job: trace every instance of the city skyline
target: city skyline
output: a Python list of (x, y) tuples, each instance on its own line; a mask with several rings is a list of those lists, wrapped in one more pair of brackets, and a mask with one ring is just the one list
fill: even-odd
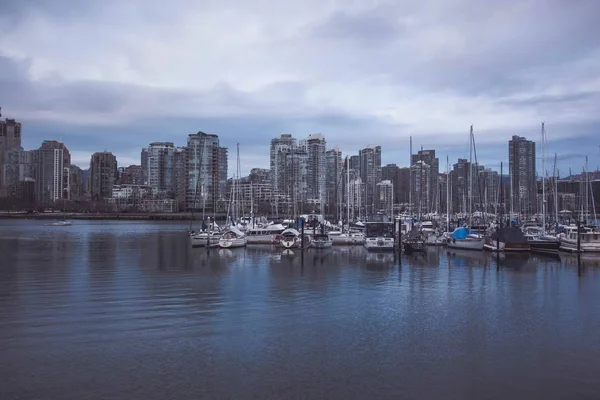
[(371, 143), (383, 146), (382, 164), (409, 165), (408, 137), (412, 135), (415, 148), (435, 148), (438, 158), (455, 160), (468, 156), (468, 128), (473, 123), (480, 163), (497, 170), (501, 160), (507, 163), (506, 143), (514, 134), (539, 142), (541, 121), (546, 121), (549, 159), (556, 151), (561, 175), (570, 167), (579, 173), (587, 155), (594, 170), (600, 162), (598, 135), (600, 128), (600, 89), (598, 78), (600, 63), (599, 27), (594, 17), (600, 13), (598, 2), (516, 1), (483, 4), (472, 0), (327, 3), (288, 2), (275, 6), (263, 1), (249, 7), (238, 2), (203, 5), (188, 1), (173, 1), (167, 11), (160, 3), (134, 1), (124, 5), (118, 1), (44, 3), (9, 0), (3, 3), (2, 24), (10, 27), (0, 39), (0, 102), (5, 117), (21, 120), (27, 132), (22, 147), (35, 148), (45, 139), (61, 140), (69, 146), (73, 164), (84, 168), (90, 155), (101, 150), (113, 151), (121, 165), (138, 164), (139, 148), (151, 142), (170, 141), (183, 147), (186, 135), (200, 130), (219, 135), (222, 146), (232, 149), (240, 142), (242, 171), (247, 174), (252, 167), (268, 167), (269, 155), (264, 149), (271, 138), (285, 132), (301, 138), (319, 132), (346, 154), (354, 154)]

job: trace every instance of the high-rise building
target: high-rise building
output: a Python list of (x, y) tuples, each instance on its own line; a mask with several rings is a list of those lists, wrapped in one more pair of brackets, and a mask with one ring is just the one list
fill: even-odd
[(110, 152), (96, 152), (91, 156), (90, 165), (90, 192), (92, 201), (96, 201), (104, 199), (108, 199), (112, 197), (113, 186), (117, 183), (117, 158)]
[(34, 173), (33, 152), (24, 150), (20, 145), (5, 152), (4, 164), (2, 169), (0, 171), (2, 176), (0, 178), (4, 184), (4, 195), (13, 198), (18, 198), (17, 193), (22, 185), (21, 182), (26, 182), (33, 181)]
[(285, 183), (283, 192), (290, 200), (293, 204), (304, 203), (309, 199), (308, 194), (308, 182), (309, 156), (303, 148), (299, 147), (287, 152), (283, 158), (283, 180)]
[(45, 140), (42, 144), (39, 149), (34, 151), (33, 156), (33, 160), (35, 167), (35, 193), (38, 204), (49, 205), (59, 200), (70, 198), (69, 188), (71, 159), (69, 151), (63, 143), (53, 140)]
[(398, 203), (402, 204), (407, 205), (409, 204), (411, 187), (410, 186), (411, 179), (410, 176), (411, 175), (409, 167), (402, 167), (404, 168), (399, 168), (398, 173), (398, 187), (394, 189), (398, 195)]
[(141, 164), (142, 174), (142, 180), (143, 178), (142, 184), (148, 184), (148, 148), (143, 148), (141, 151)]
[(376, 190), (377, 210), (383, 212), (391, 217), (393, 215), (394, 193), (394, 188), (393, 184), (391, 180), (383, 180), (376, 184)]
[(393, 203), (399, 203), (400, 195), (399, 188), (400, 168), (395, 164), (388, 164), (382, 167), (382, 181), (389, 181), (392, 183), (394, 191), (393, 198)]
[(227, 161), (227, 148), (220, 147), (218, 135), (213, 134), (209, 134), (202, 132), (188, 135), (187, 144), (187, 157), (186, 155), (187, 172), (186, 209), (197, 209), (216, 210), (220, 201), (226, 198), (228, 162)]
[(321, 205), (326, 201), (326, 195), (325, 191), (326, 185), (326, 141), (323, 135), (319, 134), (312, 134), (305, 139), (302, 146), (305, 150), (308, 156), (307, 175), (307, 195), (312, 201)]
[(499, 173), (488, 168), (481, 168), (479, 172), (479, 180), (478, 187), (481, 187), (482, 192), (476, 197), (480, 198), (480, 210), (490, 213), (496, 213), (497, 207), (502, 200), (500, 197), (500, 180)]
[(353, 170), (360, 171), (360, 159), (359, 155), (353, 155), (349, 157), (349, 161), (350, 169)]
[(213, 148), (213, 162), (212, 175), (213, 185), (216, 189), (213, 194), (214, 203), (218, 206), (220, 205), (224, 208), (228, 199), (229, 192), (227, 191), (228, 171), (228, 148), (218, 146)]
[(186, 205), (186, 198), (188, 186), (188, 149), (185, 147), (176, 147), (173, 154), (174, 159), (173, 176), (173, 198), (177, 201), (178, 209), (185, 209)]
[(535, 142), (530, 141), (523, 137), (513, 136), (509, 143), (509, 169), (511, 180), (512, 204), (512, 208), (515, 212), (530, 215), (536, 213), (536, 163)]
[(439, 199), (438, 194), (439, 188), (438, 184), (439, 180), (439, 160), (435, 154), (435, 150), (421, 150), (411, 156), (411, 166), (414, 166), (417, 162), (421, 161), (429, 166), (428, 170), (430, 174), (428, 178), (429, 185), (427, 194), (422, 197), (427, 198), (427, 202), (423, 204), (424, 212), (432, 211), (436, 209), (436, 201)]
[(430, 166), (423, 161), (418, 161), (412, 165), (412, 191), (413, 213), (424, 214), (429, 212), (427, 205), (431, 204), (429, 196), (432, 192), (430, 189), (432, 184), (431, 180)]
[(141, 165), (130, 165), (124, 169), (123, 173), (121, 177), (121, 184), (126, 185), (144, 185), (144, 174)]
[(341, 152), (338, 147), (327, 151), (325, 156), (326, 160), (326, 202), (329, 212), (337, 210), (338, 206), (337, 204), (342, 201), (342, 191), (346, 177), (344, 175)]
[(79, 201), (84, 200), (85, 196), (85, 192), (83, 178), (83, 172), (81, 168), (77, 166), (72, 164), (70, 167), (69, 180), (70, 196), (71, 200)]
[(272, 138), (270, 146), (270, 167), (273, 186), (273, 190), (283, 193), (285, 193), (286, 183), (284, 180), (285, 159), (289, 153), (296, 148), (296, 139), (290, 134), (282, 134), (277, 138)]
[(352, 221), (360, 220), (364, 219), (365, 215), (363, 214), (364, 206), (365, 190), (365, 186), (360, 177), (350, 180), (348, 188), (346, 203), (349, 209), (350, 219)]
[(175, 162), (174, 157), (175, 147), (172, 142), (155, 142), (150, 144), (147, 150), (147, 168), (148, 186), (152, 187), (155, 191), (162, 193), (166, 197), (172, 195), (174, 187), (174, 170)]
[(381, 146), (367, 146), (367, 147), (359, 151), (360, 175), (361, 179), (365, 186), (365, 199), (366, 215), (374, 214), (375, 202), (375, 194), (376, 184), (381, 181)]
[(5, 163), (6, 151), (13, 149), (13, 148), (21, 146), (21, 123), (17, 122), (13, 119), (7, 119), (4, 121), (0, 121), (0, 196), (6, 195), (5, 194), (4, 190), (6, 185), (3, 179), (3, 175), (2, 171)]

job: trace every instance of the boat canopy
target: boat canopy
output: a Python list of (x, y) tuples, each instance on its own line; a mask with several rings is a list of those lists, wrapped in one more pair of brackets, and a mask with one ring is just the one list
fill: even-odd
[(287, 228), (282, 232), (282, 236), (299, 236), (300, 234), (301, 233), (297, 230), (293, 228)]
[[(469, 234), (469, 232), (468, 228), (464, 227), (459, 227), (453, 231), (452, 236), (453, 239), (466, 239)], [(476, 234), (477, 232), (471, 229), (470, 234)]]
[(234, 233), (237, 237), (243, 237), (244, 235), (244, 233), (242, 232), (237, 228), (233, 226), (232, 226), (226, 231)]

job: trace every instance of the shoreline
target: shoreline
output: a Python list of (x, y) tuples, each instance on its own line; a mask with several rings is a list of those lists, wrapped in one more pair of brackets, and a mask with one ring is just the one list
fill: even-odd
[[(193, 218), (191, 213), (65, 213), (30, 213), (0, 212), (0, 219), (28, 219), (51, 220), (63, 219), (84, 220), (149, 220), (172, 221), (202, 221), (202, 213), (194, 213)], [(214, 217), (218, 220), (226, 219), (226, 214), (222, 213), (214, 214), (210, 214), (210, 218)]]

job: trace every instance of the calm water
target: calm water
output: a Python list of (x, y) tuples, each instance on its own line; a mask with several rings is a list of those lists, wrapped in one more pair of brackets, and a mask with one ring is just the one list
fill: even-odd
[(280, 249), (265, 247), (222, 251), (188, 248), (184, 224), (97, 222), (77, 221), (72, 227), (46, 227), (41, 221), (0, 221), (0, 399), (132, 399), (253, 398), (464, 399), (510, 399), (521, 398), (566, 399), (600, 398), (600, 261), (585, 258), (579, 267), (574, 257), (507, 257), (500, 260), (481, 254), (434, 250), (425, 255), (395, 259), (391, 254), (368, 255), (362, 248), (335, 248), (329, 251), (282, 254)]

